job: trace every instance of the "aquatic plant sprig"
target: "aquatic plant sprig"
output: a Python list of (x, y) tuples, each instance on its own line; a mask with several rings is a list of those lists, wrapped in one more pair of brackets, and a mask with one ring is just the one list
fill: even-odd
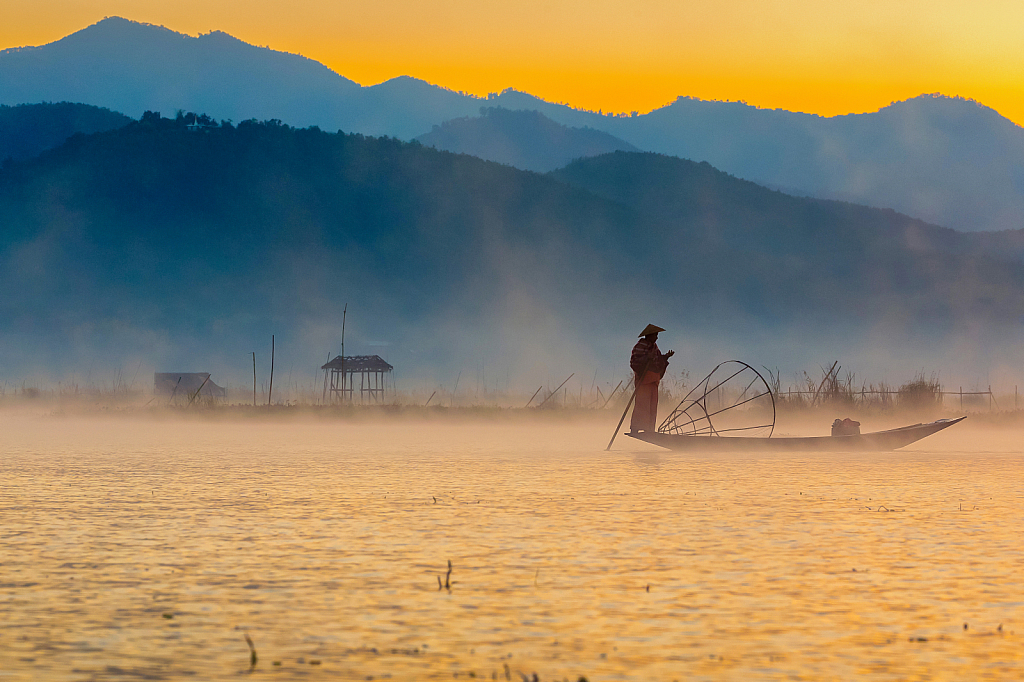
[(437, 576), (439, 586), (437, 590), (447, 589), (450, 593), (451, 589), (450, 578), (453, 568), (451, 560), (449, 558), (447, 572), (445, 576), (445, 580), (443, 585), (442, 585), (440, 576)]
[(244, 638), (249, 648), (250, 652), (250, 669), (254, 668), (258, 661), (258, 656), (252, 639), (248, 633), (244, 633)]

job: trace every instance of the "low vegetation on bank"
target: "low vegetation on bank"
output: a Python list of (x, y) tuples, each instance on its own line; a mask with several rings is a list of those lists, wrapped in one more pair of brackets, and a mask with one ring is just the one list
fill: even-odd
[[(329, 399), (320, 387), (292, 385), (275, 386), (270, 396), (266, 386), (228, 387), (225, 398), (187, 392), (167, 395), (122, 376), (111, 382), (86, 384), (58, 382), (54, 385), (0, 382), (0, 408), (33, 407), (62, 412), (119, 411), (142, 413), (192, 413), (254, 415), (314, 415), (326, 418), (354, 418), (377, 415), (490, 417), (517, 414), (547, 415), (552, 418), (589, 415), (597, 418), (624, 410), (632, 395), (631, 379), (627, 373), (615, 385), (569, 381), (560, 386), (541, 386), (531, 391), (491, 390), (478, 386), (462, 387), (428, 386), (396, 391), (390, 386), (385, 401), (341, 403)], [(773, 395), (778, 418), (839, 416), (859, 418), (894, 417), (929, 419), (965, 414), (984, 415), (1024, 415), (1024, 405), (1015, 386), (1001, 388), (944, 386), (937, 373), (920, 372), (904, 382), (862, 380), (836, 362), (812, 372), (802, 371), (787, 382), (777, 370), (761, 369)], [(696, 382), (687, 370), (673, 370), (661, 381), (660, 409), (661, 417), (685, 399)]]

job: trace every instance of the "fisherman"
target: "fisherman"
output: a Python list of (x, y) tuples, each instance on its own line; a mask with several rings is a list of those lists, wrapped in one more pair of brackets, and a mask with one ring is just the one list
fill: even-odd
[(633, 348), (630, 361), (630, 367), (634, 373), (635, 393), (635, 402), (631, 420), (631, 434), (643, 431), (654, 432), (657, 417), (659, 384), (668, 367), (668, 358), (675, 354), (673, 350), (662, 354), (656, 343), (659, 333), (666, 330), (649, 323), (640, 334), (640, 339)]

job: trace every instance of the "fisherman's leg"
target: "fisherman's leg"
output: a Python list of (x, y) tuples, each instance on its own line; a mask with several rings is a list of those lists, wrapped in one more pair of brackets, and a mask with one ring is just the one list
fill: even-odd
[(656, 429), (657, 409), (658, 401), (658, 388), (661, 376), (654, 372), (649, 371), (644, 377), (637, 390), (638, 402), (643, 395), (643, 401), (644, 409), (637, 418), (636, 424), (637, 428), (645, 431), (652, 432)]
[(647, 430), (654, 432), (656, 429), (656, 425), (658, 412), (659, 392), (660, 383), (649, 384), (650, 388), (650, 393), (648, 413), (648, 423)]
[(636, 416), (634, 422), (637, 429), (650, 432), (654, 430), (654, 426), (656, 415), (652, 401), (656, 398), (657, 384), (645, 383), (638, 386), (637, 397), (638, 404), (642, 406), (640, 410), (633, 412)]
[(657, 383), (643, 383), (638, 387), (637, 396), (637, 400), (638, 406), (642, 404), (642, 410), (634, 412), (635, 418), (634, 423), (636, 428), (644, 431), (651, 432), (655, 430), (657, 395)]

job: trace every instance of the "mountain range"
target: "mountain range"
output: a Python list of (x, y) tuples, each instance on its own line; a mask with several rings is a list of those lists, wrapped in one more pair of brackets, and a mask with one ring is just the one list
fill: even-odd
[(189, 115), (169, 119), (150, 113), (122, 128), (72, 138), (32, 159), (8, 162), (0, 174), (0, 315), (7, 323), (0, 335), (7, 363), (69, 362), (97, 353), (183, 363), (194, 357), (237, 370), (254, 337), (273, 334), (310, 368), (335, 341), (341, 309), (352, 301), (363, 311), (364, 329), (351, 343), (388, 342), (392, 361), (407, 367), (457, 367), (471, 355), (519, 368), (580, 362), (582, 356), (612, 357), (628, 339), (615, 332), (656, 320), (694, 338), (728, 337), (764, 352), (770, 337), (782, 338), (791, 353), (825, 337), (851, 344), (866, 334), (943, 339), (970, 327), (1015, 334), (1024, 315), (1024, 264), (968, 236), (887, 210), (781, 194), (696, 162), (650, 153), (617, 152), (577, 161), (546, 176), (402, 141), (289, 127), (276, 121), (189, 127)]
[[(970, 100), (928, 95), (889, 105), (878, 112), (829, 117), (758, 108), (739, 102), (715, 102), (684, 98), (644, 115), (616, 116), (577, 110), (512, 90), (482, 98), (454, 92), (405, 76), (365, 88), (310, 59), (250, 45), (218, 31), (193, 38), (158, 27), (111, 17), (56, 42), (39, 47), (12, 48), (0, 52), (0, 103), (17, 104), (50, 101), (74, 101), (106, 107), (138, 118), (146, 109), (171, 114), (180, 109), (204, 112), (220, 120), (277, 119), (292, 125), (411, 139), (454, 119), (477, 118), (481, 106), (537, 111), (562, 126), (604, 132), (636, 148), (709, 163), (733, 175), (792, 193), (891, 208), (933, 223), (968, 231), (1020, 229), (1024, 212), (1024, 130), (992, 110)], [(501, 144), (501, 138), (462, 139), (475, 124), (466, 121), (448, 129), (450, 145), (483, 154)]]
[(563, 167), (575, 159), (596, 156), (615, 151), (640, 151), (632, 145), (606, 133), (588, 128), (573, 128), (558, 124), (536, 111), (514, 111), (493, 107), (482, 107), (480, 117), (453, 119), (433, 128), (431, 132), (415, 138), (425, 145), (452, 152), (469, 154), (484, 159), (538, 172), (547, 172)]

